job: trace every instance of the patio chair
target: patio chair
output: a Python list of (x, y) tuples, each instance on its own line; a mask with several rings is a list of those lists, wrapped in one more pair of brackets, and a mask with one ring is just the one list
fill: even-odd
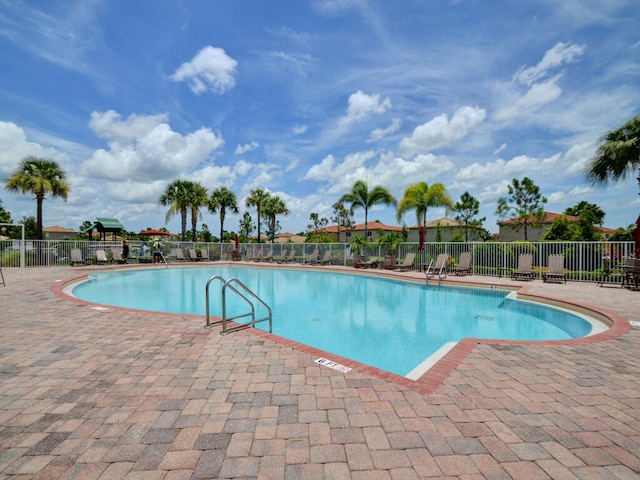
[(624, 287), (637, 290), (639, 286), (640, 282), (640, 259), (627, 259), (625, 263), (625, 267), (624, 271), (625, 273), (623, 285)]
[(603, 258), (602, 272), (597, 283), (600, 287), (604, 286), (605, 281), (606, 282), (621, 284), (623, 287), (625, 283), (625, 274), (620, 272), (619, 270), (613, 270), (611, 260), (610, 258)]
[(322, 259), (319, 260), (318, 264), (321, 265), (327, 265), (331, 264), (331, 252), (330, 250), (326, 250), (323, 255)]
[(270, 250), (262, 259), (262, 261), (267, 262), (273, 262), (273, 250)]
[(210, 261), (210, 257), (207, 249), (203, 247), (202, 249), (201, 247), (201, 260), (204, 261)]
[(461, 252), (458, 266), (451, 268), (451, 273), (458, 275), (466, 275), (471, 273), (471, 264), (472, 256), (471, 252)]
[(86, 262), (83, 258), (82, 251), (79, 249), (71, 249), (70, 252), (70, 264), (71, 266), (75, 266), (76, 264), (85, 265)]
[(517, 269), (513, 270), (511, 274), (511, 280), (524, 280), (533, 281), (533, 269), (532, 265), (533, 261), (533, 254), (529, 253), (524, 253), (519, 255), (518, 260), (518, 265)]
[(193, 248), (189, 249), (188, 250), (189, 256), (189, 260), (194, 262), (199, 261), (200, 261), (200, 259), (197, 255), (196, 250)]
[(353, 264), (354, 268), (362, 268), (364, 267), (365, 259), (364, 255), (353, 255)]
[(411, 270), (412, 269), (416, 254), (414, 253), (408, 253), (403, 261), (395, 266), (394, 270), (403, 271)]
[(437, 275), (439, 278), (443, 276), (446, 278), (447, 274), (449, 254), (443, 253), (437, 256), (435, 262), (431, 261), (426, 270), (426, 276), (428, 277)]
[(560, 254), (553, 254), (549, 255), (548, 266), (547, 272), (543, 274), (543, 282), (553, 282), (566, 283), (566, 277), (564, 269), (564, 256)]
[(96, 263), (100, 265), (104, 265), (108, 263), (108, 260), (106, 256), (105, 250), (101, 249), (100, 250), (96, 250), (95, 254), (96, 256)]
[(177, 261), (182, 262), (186, 261), (183, 250), (179, 248), (176, 248), (175, 251), (175, 256)]
[(287, 261), (287, 257), (288, 253), (286, 248), (283, 248), (281, 253), (280, 258), (276, 259), (276, 262), (280, 264), (288, 262)]
[(295, 248), (292, 248), (292, 249), (287, 258), (285, 263), (292, 263), (296, 261), (296, 253)]
[(122, 256), (122, 250), (116, 247), (112, 247), (111, 250), (112, 257), (111, 260), (112, 263), (124, 263), (124, 260)]
[(319, 253), (318, 249), (314, 249), (310, 256), (305, 259), (304, 263), (307, 264), (317, 264), (319, 260)]
[(258, 262), (262, 261), (262, 252), (260, 251), (255, 251), (254, 249), (253, 260), (254, 262)]
[(375, 257), (371, 257), (364, 262), (363, 263), (363, 268), (378, 268), (380, 263), (380, 259), (381, 258), (373, 256)]

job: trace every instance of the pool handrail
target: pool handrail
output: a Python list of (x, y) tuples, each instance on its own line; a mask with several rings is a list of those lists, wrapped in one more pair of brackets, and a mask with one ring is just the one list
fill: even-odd
[[(272, 333), (272, 310), (266, 303), (244, 284), (236, 278), (225, 279), (217, 274), (208, 279), (205, 290), (206, 294), (206, 317), (205, 328), (211, 328), (213, 325), (222, 324), (222, 328), (221, 335), (225, 335), (234, 331), (250, 326), (254, 327), (257, 323), (268, 320), (269, 322), (269, 333)], [(220, 280), (223, 284), (221, 292), (222, 314), (222, 319), (210, 322), (209, 295), (209, 285), (214, 280)], [(226, 310), (226, 288), (230, 289), (251, 306), (251, 312), (236, 315), (232, 317), (227, 317)], [(257, 301), (264, 306), (268, 313), (266, 317), (258, 319), (255, 318), (255, 305), (240, 291), (231, 284), (236, 284)], [(251, 321), (239, 324), (233, 327), (227, 328), (227, 322), (246, 317), (251, 315)]]

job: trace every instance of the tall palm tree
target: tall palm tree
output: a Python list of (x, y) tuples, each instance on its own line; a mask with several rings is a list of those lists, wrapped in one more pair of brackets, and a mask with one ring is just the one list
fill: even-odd
[(220, 217), (220, 242), (223, 242), (224, 225), (227, 209), (232, 213), (239, 213), (236, 196), (235, 193), (224, 186), (222, 186), (214, 190), (210, 196), (208, 209), (213, 213), (219, 213)]
[(265, 202), (270, 196), (269, 192), (261, 188), (256, 188), (251, 190), (249, 195), (246, 200), (246, 206), (249, 207), (255, 206), (257, 211), (257, 226), (258, 242), (261, 242), (261, 223), (260, 219), (261, 213), (262, 208)]
[(381, 186), (375, 186), (370, 192), (366, 182), (359, 180), (353, 184), (351, 192), (345, 194), (337, 201), (341, 203), (345, 202), (351, 204), (349, 213), (353, 214), (356, 208), (363, 208), (365, 212), (365, 237), (368, 238), (368, 212), (371, 207), (375, 205), (396, 205), (397, 202), (394, 196), (385, 188)]
[(405, 190), (404, 195), (399, 204), (397, 210), (397, 218), (400, 222), (403, 216), (408, 210), (416, 210), (417, 223), (421, 226), (426, 226), (428, 208), (435, 207), (440, 207), (453, 208), (453, 204), (448, 194), (445, 186), (441, 183), (436, 183), (430, 186), (425, 182), (421, 182), (408, 186)]
[(190, 202), (189, 193), (192, 182), (185, 180), (176, 180), (167, 186), (166, 190), (158, 199), (159, 204), (165, 206), (169, 206), (165, 219), (166, 224), (175, 214), (180, 214), (181, 218), (181, 240), (185, 242), (186, 238), (187, 212), (190, 206)]
[(192, 240), (193, 242), (197, 242), (197, 219), (203, 217), (199, 209), (208, 205), (208, 194), (206, 188), (197, 182), (192, 182), (188, 192), (189, 200), (189, 208), (191, 212)]
[[(625, 123), (619, 128), (606, 133), (600, 140), (600, 144), (593, 159), (585, 170), (586, 177), (593, 184), (606, 185), (610, 180), (617, 181), (624, 178), (634, 168), (640, 168), (640, 114)], [(640, 186), (640, 174), (638, 180)]]
[(288, 215), (289, 211), (284, 201), (279, 196), (271, 196), (263, 203), (263, 215), (268, 219), (270, 227), (270, 238), (272, 244), (274, 242), (277, 224), (277, 215)]
[(32, 156), (27, 156), (21, 162), (10, 178), (6, 180), (5, 186), (6, 190), (15, 192), (19, 190), (24, 194), (28, 192), (35, 194), (37, 204), (36, 227), (36, 238), (41, 241), (43, 237), (43, 202), (48, 193), (53, 197), (61, 197), (66, 201), (71, 188), (65, 180), (66, 175), (56, 162), (50, 159), (45, 159)]

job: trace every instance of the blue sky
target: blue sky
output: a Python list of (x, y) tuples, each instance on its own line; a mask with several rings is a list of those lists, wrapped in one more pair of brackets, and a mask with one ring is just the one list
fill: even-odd
[[(531, 177), (548, 199), (546, 211), (560, 212), (582, 200), (598, 204), (606, 213), (605, 226), (614, 228), (634, 223), (640, 209), (636, 172), (605, 188), (591, 188), (582, 173), (602, 135), (640, 113), (640, 11), (635, 0), (444, 1), (326, 0), (166, 1), (90, 0), (57, 2), (0, 0), (0, 178), (7, 179), (27, 154), (54, 159), (66, 171), (71, 190), (68, 200), (46, 199), (43, 224), (74, 228), (98, 216), (116, 217), (130, 230), (165, 227), (180, 232), (179, 217), (164, 223), (166, 209), (156, 202), (170, 181), (180, 178), (198, 181), (210, 191), (224, 184), (235, 192), (245, 212), (244, 200), (251, 188), (262, 187), (285, 200), (291, 215), (279, 219), (284, 232), (306, 231), (311, 211), (330, 218), (332, 204), (359, 179), (388, 188), (399, 200), (408, 184), (442, 182), (455, 202), (465, 190), (478, 199), (487, 230), (497, 232), (495, 206), (513, 178)], [(34, 198), (0, 189), (0, 199), (15, 221), (35, 214)], [(394, 208), (382, 207), (372, 210), (368, 219), (396, 225)], [(219, 231), (219, 216), (203, 211), (203, 220), (214, 234)], [(227, 230), (237, 230), (239, 214), (225, 219)], [(431, 209), (427, 219), (444, 217), (444, 209)], [(412, 212), (404, 218), (408, 226), (417, 223)], [(355, 212), (355, 222), (365, 221), (362, 210)]]

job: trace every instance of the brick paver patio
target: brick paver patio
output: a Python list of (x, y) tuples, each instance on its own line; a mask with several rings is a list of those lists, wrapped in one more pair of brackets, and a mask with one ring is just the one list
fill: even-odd
[[(503, 284), (523, 287), (528, 293), (584, 304), (616, 314), (618, 332), (602, 340), (559, 344), (472, 343), (448, 366), (438, 365), (418, 382), (399, 381), (368, 368), (356, 368), (345, 374), (316, 364), (314, 351), (245, 331), (221, 337), (218, 328), (203, 329), (204, 318), (100, 308), (59, 296), (61, 281), (82, 273), (83, 268), (4, 269), (7, 286), (0, 290), (0, 479), (101, 479), (155, 480), (233, 478), (393, 480), (426, 478), (493, 479), (637, 479), (640, 475), (640, 331), (624, 321), (640, 322), (640, 292), (588, 284), (517, 283), (502, 279)], [(473, 281), (498, 281), (474, 276)]]

